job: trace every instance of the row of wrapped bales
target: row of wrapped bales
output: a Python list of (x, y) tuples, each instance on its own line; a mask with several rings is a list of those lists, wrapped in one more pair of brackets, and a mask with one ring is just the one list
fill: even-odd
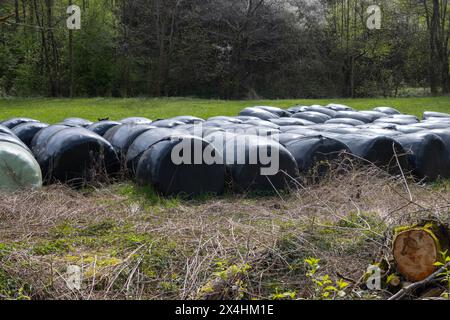
[(345, 105), (331, 104), (327, 106), (297, 106), (287, 110), (266, 106), (260, 106), (244, 109), (237, 117), (219, 116), (205, 120), (189, 116), (152, 120), (141, 117), (128, 118), (117, 121), (103, 120), (95, 123), (81, 118), (68, 118), (55, 125), (44, 124), (32, 119), (16, 118), (5, 121), (0, 133), (23, 142), (21, 148), (30, 148), (39, 163), (46, 182), (51, 183), (56, 181), (67, 182), (76, 185), (88, 183), (98, 178), (99, 173), (112, 177), (121, 170), (143, 185), (150, 185), (164, 195), (210, 193), (221, 194), (229, 183), (234, 191), (244, 192), (254, 190), (283, 190), (312, 174), (320, 176), (327, 172), (332, 161), (350, 158), (365, 164), (374, 164), (394, 174), (411, 172), (419, 179), (435, 180), (440, 177), (450, 177), (450, 115), (433, 112), (425, 112), (422, 120), (410, 115), (405, 115), (390, 107), (381, 107), (366, 111), (357, 111)]
[(41, 180), (40, 185), (42, 185), (42, 180), (47, 183), (62, 182), (75, 187), (83, 186), (101, 177), (111, 176), (119, 172), (119, 160), (113, 147), (101, 136), (87, 129), (93, 123), (87, 120), (79, 118), (68, 118), (55, 125), (49, 125), (33, 119), (21, 118), (12, 118), (4, 122), (19, 141), (24, 145), (35, 164), (39, 169), (39, 175)]
[(42, 187), (42, 175), (40, 167), (27, 145), (20, 140), (13, 132), (15, 126), (25, 123), (24, 121), (8, 121), (4, 127), (0, 122), (0, 191), (15, 191), (23, 189), (32, 189)]
[[(279, 125), (280, 135), (280, 142), (288, 146), (297, 143), (302, 140), (332, 139), (346, 145), (351, 154), (365, 162), (375, 164), (386, 169), (391, 173), (410, 172), (419, 179), (431, 180), (450, 177), (450, 114), (434, 112), (425, 112), (422, 120), (412, 115), (406, 115), (391, 107), (378, 107), (373, 110), (357, 111), (347, 106), (332, 104), (326, 106), (299, 106), (288, 109), (289, 115), (280, 117), (280, 112), (271, 111), (275, 108), (260, 107), (246, 108), (239, 115), (258, 117), (262, 120)], [(292, 148), (290, 150), (297, 159), (302, 155), (303, 151), (297, 151)], [(298, 118), (306, 123), (297, 123)], [(298, 161), (301, 169), (303, 161)]]

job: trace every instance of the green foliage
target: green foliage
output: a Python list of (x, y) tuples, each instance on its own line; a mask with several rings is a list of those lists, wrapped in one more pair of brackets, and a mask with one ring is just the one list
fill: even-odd
[(310, 280), (313, 286), (314, 294), (312, 298), (322, 300), (332, 300), (345, 297), (346, 295), (345, 289), (350, 285), (348, 283), (340, 279), (336, 281), (331, 280), (331, 277), (328, 275), (319, 276), (318, 272), (320, 268), (319, 261), (321, 260), (313, 258), (309, 258), (304, 261), (308, 268), (306, 275)]
[(442, 283), (446, 284), (447, 290), (446, 292), (441, 295), (444, 297), (450, 300), (450, 257), (448, 254), (448, 250), (444, 252), (441, 252), (441, 261), (435, 263), (435, 266), (439, 268), (443, 268), (445, 270), (439, 274), (437, 276), (442, 278)]
[[(355, 96), (364, 97), (409, 95), (416, 90), (421, 90), (430, 83), (428, 78), (430, 62), (429, 40), (423, 5), (400, 1), (378, 0), (383, 10), (382, 30), (370, 31), (365, 25), (367, 4), (358, 0), (314, 2), (304, 0), (290, 1), (290, 6), (298, 6), (298, 10), (284, 10), (282, 5), (274, 6), (269, 2), (251, 3), (247, 15), (238, 1), (224, 0), (202, 0), (180, 1), (140, 0), (125, 2), (92, 0), (81, 5), (81, 29), (73, 31), (73, 61), (70, 60), (69, 33), (65, 25), (67, 1), (40, 1), (36, 7), (31, 0), (18, 1), (20, 23), (16, 25), (14, 16), (1, 23), (0, 45), (0, 96), (69, 96), (72, 70), (75, 96), (192, 96), (214, 98), (255, 98), (261, 96), (275, 99), (289, 97), (324, 97)], [(0, 18), (14, 11), (14, 1), (6, 0), (0, 9)]]

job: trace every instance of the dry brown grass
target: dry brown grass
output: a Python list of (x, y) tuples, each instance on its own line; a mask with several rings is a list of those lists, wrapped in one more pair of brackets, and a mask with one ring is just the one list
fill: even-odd
[[(362, 170), (352, 170), (345, 175), (331, 174), (314, 186), (299, 186), (292, 194), (268, 197), (230, 195), (214, 199), (183, 201), (179, 200), (148, 202), (144, 194), (129, 185), (115, 185), (83, 192), (70, 190), (62, 186), (47, 187), (42, 190), (0, 195), (0, 298), (67, 299), (127, 299), (270, 298), (274, 292), (296, 291), (297, 297), (311, 298), (312, 294), (305, 272), (304, 259), (311, 256), (321, 259), (321, 272), (351, 282), (349, 299), (361, 297), (360, 280), (368, 265), (389, 254), (391, 232), (395, 226), (409, 224), (426, 219), (449, 223), (450, 195), (449, 185), (422, 186), (408, 182), (401, 177), (390, 177), (375, 167)], [(67, 286), (66, 268), (72, 264), (83, 267), (83, 287), (79, 290), (70, 290)], [(124, 188), (133, 192), (123, 192)]]

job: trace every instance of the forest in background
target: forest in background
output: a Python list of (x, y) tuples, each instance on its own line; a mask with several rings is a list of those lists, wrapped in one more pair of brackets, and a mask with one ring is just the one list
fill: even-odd
[[(395, 97), (422, 92), (433, 95), (448, 94), (450, 90), (449, 79), (449, 65), (450, 7), (447, 0), (155, 0), (0, 0), (0, 96), (44, 96), (55, 97), (100, 96), (125, 97), (142, 96), (149, 97), (182, 96), (228, 99), (354, 97)], [(73, 3), (81, 8), (81, 29), (68, 31), (66, 8)], [(370, 30), (367, 26), (368, 6), (378, 4), (382, 10), (381, 30)]]

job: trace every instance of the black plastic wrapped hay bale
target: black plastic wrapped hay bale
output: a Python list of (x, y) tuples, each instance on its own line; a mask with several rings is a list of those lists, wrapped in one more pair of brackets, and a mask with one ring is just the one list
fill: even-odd
[[(294, 158), (286, 148), (276, 141), (267, 138), (250, 135), (237, 135), (229, 133), (217, 132), (205, 138), (207, 141), (211, 142), (222, 155), (227, 168), (230, 180), (235, 191), (240, 192), (254, 191), (271, 192), (282, 190), (287, 190), (299, 176), (297, 164)], [(278, 160), (278, 168), (275, 167)]]
[(8, 128), (1, 125), (0, 126), (0, 133), (2, 133), (10, 135), (15, 136), (15, 135), (12, 130)]
[(292, 114), (295, 114), (300, 112), (304, 112), (308, 110), (309, 106), (296, 106), (292, 107), (286, 110)]
[(34, 189), (42, 186), (42, 176), (40, 167), (30, 151), (17, 144), (6, 141), (0, 141), (0, 191), (15, 191), (23, 189)]
[(314, 106), (308, 107), (306, 111), (310, 111), (322, 113), (327, 115), (332, 118), (333, 118), (336, 116), (337, 112), (329, 108), (317, 105), (312, 105)]
[(225, 130), (219, 127), (213, 127), (195, 124), (191, 124), (193, 125), (185, 125), (176, 127), (176, 131), (181, 132), (186, 135), (192, 135), (201, 138), (203, 138), (212, 133), (219, 131), (223, 131)]
[(404, 134), (415, 133), (426, 130), (428, 129), (424, 128), (423, 128), (412, 125), (395, 125), (395, 130), (396, 130)]
[(281, 117), (279, 116), (266, 110), (255, 108), (246, 108), (240, 112), (239, 116), (254, 117), (258, 118), (262, 120), (266, 120), (267, 121), (271, 119), (276, 119)]
[(165, 119), (163, 120), (157, 120), (152, 123), (152, 126), (156, 127), (165, 128), (174, 128), (178, 126), (186, 124), (184, 122), (172, 119)]
[(152, 120), (144, 117), (130, 117), (120, 120), (119, 122), (123, 124), (139, 124), (150, 125), (152, 122)]
[(141, 156), (146, 151), (153, 145), (161, 141), (169, 138), (175, 135), (183, 136), (183, 133), (176, 131), (178, 130), (167, 128), (155, 128), (147, 131), (138, 136), (133, 142), (128, 149), (126, 156), (126, 164), (131, 173), (134, 173), (136, 169)]
[(292, 114), (292, 118), (303, 119), (317, 124), (321, 123), (325, 123), (327, 121), (331, 119), (331, 117), (325, 114), (317, 112), (311, 111), (306, 111), (304, 112), (300, 112), (293, 115)]
[(354, 109), (348, 106), (340, 104), (331, 103), (332, 104), (328, 104), (326, 107), (331, 109), (335, 111), (353, 111)]
[(54, 134), (62, 130), (73, 127), (73, 126), (66, 125), (60, 124), (55, 124), (57, 125), (52, 125), (42, 129), (37, 133), (35, 135), (31, 142), (30, 147), (31, 151), (32, 149), (33, 154), (39, 153), (46, 145), (47, 140)]
[(297, 134), (305, 136), (315, 136), (320, 135), (320, 132), (316, 130), (310, 129), (309, 127), (297, 126), (286, 126), (279, 129), (281, 129), (281, 133), (290, 133)]
[(316, 123), (307, 120), (295, 118), (282, 118), (278, 119), (272, 119), (269, 121), (276, 125), (281, 127), (284, 126), (306, 126), (313, 125)]
[(410, 115), (405, 115), (402, 114), (398, 115), (393, 115), (389, 118), (382, 118), (375, 120), (375, 123), (393, 124), (398, 125), (410, 125), (418, 123), (419, 121), (417, 117)]
[(88, 127), (93, 124), (93, 122), (89, 120), (81, 118), (71, 117), (73, 118), (67, 118), (62, 121), (61, 124), (66, 124), (72, 126), (82, 127), (84, 128)]
[(216, 116), (207, 119), (207, 122), (214, 121), (224, 121), (232, 123), (241, 123), (244, 121), (235, 117), (225, 116)]
[(88, 127), (87, 128), (87, 129), (101, 136), (104, 136), (108, 130), (121, 124), (120, 122), (105, 120), (94, 123)]
[(116, 174), (120, 169), (120, 163), (116, 152), (109, 142), (100, 136), (84, 128), (79, 127), (75, 128), (67, 128), (59, 131), (50, 136), (44, 144), (35, 155), (38, 162), (41, 167), (44, 179), (48, 183), (59, 182), (63, 182), (75, 187), (81, 187), (102, 178)]
[(136, 173), (136, 179), (139, 184), (145, 186), (151, 185), (160, 193), (167, 196), (177, 195), (194, 196), (201, 194), (222, 194), (225, 186), (225, 165), (216, 163), (207, 163), (202, 159), (196, 164), (195, 157), (199, 156), (199, 153), (207, 153), (214, 157), (217, 152), (209, 143), (202, 139), (191, 136), (181, 136), (166, 139), (158, 142), (150, 147), (141, 157), (139, 161)]
[(1, 125), (10, 129), (14, 128), (14, 127), (24, 123), (36, 122), (40, 122), (38, 120), (27, 118), (12, 118), (2, 122)]
[(341, 118), (348, 119), (353, 119), (358, 120), (364, 123), (370, 123), (374, 122), (377, 118), (378, 117), (371, 114), (363, 113), (356, 111), (340, 111), (336, 114), (335, 118), (337, 119)]
[(353, 119), (347, 118), (334, 118), (336, 119), (331, 119), (324, 123), (327, 124), (344, 124), (352, 126), (361, 126), (365, 123), (360, 120)]
[(446, 146), (444, 141), (436, 134), (428, 132), (420, 132), (418, 133), (408, 134), (395, 137), (396, 141), (398, 141), (408, 153), (408, 159), (413, 175), (419, 179), (423, 179), (429, 181), (433, 181), (441, 177), (448, 177), (450, 164), (448, 155), (449, 151)]
[(446, 113), (436, 112), (425, 111), (427, 112), (424, 112), (423, 117), (424, 120), (431, 118), (445, 118), (450, 119), (450, 114)]
[(261, 127), (265, 127), (275, 129), (279, 129), (280, 126), (275, 124), (270, 121), (260, 120), (247, 120), (249, 121), (244, 121), (244, 124), (249, 124), (253, 126)]
[(171, 120), (181, 122), (185, 124), (196, 124), (204, 122), (206, 120), (197, 117), (191, 116), (178, 116), (170, 119)]
[(301, 175), (310, 178), (314, 181), (329, 172), (333, 165), (333, 163), (344, 159), (350, 152), (348, 146), (341, 142), (334, 139), (321, 136), (317, 136), (315, 137), (305, 137), (291, 141), (285, 145), (287, 150), (293, 155), (297, 163)]
[(304, 138), (306, 136), (302, 135), (293, 133), (281, 133), (280, 135), (279, 133), (278, 139), (280, 144), (286, 147), (286, 145), (297, 140)]
[(291, 116), (291, 112), (288, 111), (280, 108), (269, 106), (256, 106), (253, 108), (264, 110), (276, 115), (279, 117), (289, 117)]
[(401, 112), (391, 107), (387, 107), (381, 106), (382, 107), (378, 107), (374, 108), (374, 111), (380, 112), (384, 113), (388, 115), (392, 115), (401, 114)]
[(125, 125), (116, 126), (112, 128), (105, 133), (104, 138), (109, 141), (116, 151), (122, 161), (126, 158), (126, 154), (130, 145), (132, 144), (137, 137), (147, 131), (156, 128), (150, 125), (140, 124), (123, 124)]
[(361, 110), (363, 111), (359, 111), (359, 113), (364, 114), (370, 116), (374, 119), (377, 120), (375, 119), (387, 118), (392, 117), (392, 115), (388, 115), (382, 112), (377, 111), (373, 110)]
[(400, 168), (405, 171), (409, 170), (408, 159), (405, 150), (399, 142), (390, 137), (366, 134), (344, 134), (340, 135), (335, 134), (328, 136), (343, 143), (348, 146), (352, 154), (363, 164), (371, 163), (387, 171), (392, 174), (397, 174), (401, 172)]
[(13, 128), (12, 130), (15, 135), (24, 143), (29, 147), (31, 147), (31, 143), (35, 135), (41, 130), (48, 127), (49, 125), (45, 123), (39, 123), (41, 122), (36, 123), (32, 122), (30, 123), (24, 123)]

